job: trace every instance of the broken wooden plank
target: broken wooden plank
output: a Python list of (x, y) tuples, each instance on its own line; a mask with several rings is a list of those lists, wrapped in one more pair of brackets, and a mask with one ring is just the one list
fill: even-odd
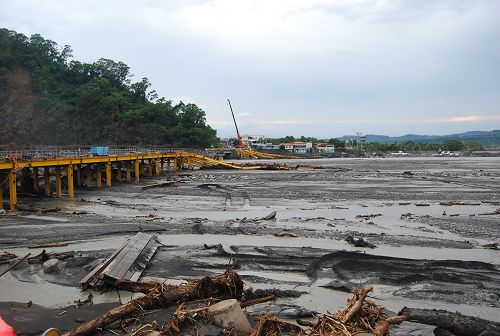
[(68, 243), (66, 242), (56, 242), (54, 243), (49, 243), (32, 245), (28, 246), (29, 249), (42, 248), (59, 247), (64, 247), (68, 245)]
[(117, 280), (130, 280), (135, 281), (138, 279), (158, 248), (159, 244), (156, 237), (152, 235), (140, 232), (126, 242), (117, 250), (113, 254), (105, 263), (101, 263), (79, 282), (85, 287), (93, 287), (107, 283), (112, 284)]
[(114, 251), (114, 252), (111, 256), (106, 262), (98, 264), (96, 267), (81, 280), (80, 279), (80, 283), (84, 288), (95, 285), (96, 279), (109, 264), (116, 256), (127, 244), (127, 242), (124, 242), (121, 247)]
[(134, 238), (136, 240), (131, 240), (127, 246), (122, 250), (111, 264), (104, 270), (103, 274), (116, 280), (123, 278), (129, 269), (136, 260), (142, 251), (153, 237), (152, 235), (139, 232)]
[(178, 182), (176, 181), (163, 181), (163, 182), (151, 184), (145, 185), (140, 188), (143, 190), (144, 190), (156, 188), (166, 186), (174, 186), (178, 184)]

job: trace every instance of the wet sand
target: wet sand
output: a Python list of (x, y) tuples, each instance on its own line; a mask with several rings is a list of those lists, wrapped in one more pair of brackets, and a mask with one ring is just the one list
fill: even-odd
[[(138, 184), (117, 184), (110, 188), (78, 190), (76, 201), (26, 198), (19, 201), (48, 207), (60, 206), (63, 213), (40, 215), (26, 213), (0, 217), (0, 250), (23, 255), (29, 244), (63, 241), (72, 242), (66, 247), (46, 249), (50, 251), (76, 251), (74, 257), (64, 261), (64, 269), (58, 273), (44, 274), (39, 264), (22, 267), (0, 278), (0, 301), (26, 302), (31, 299), (35, 304), (57, 310), (89, 294), (78, 290), (78, 281), (101, 260), (106, 257), (126, 239), (139, 231), (157, 233), (162, 245), (142, 276), (165, 279), (173, 283), (221, 271), (233, 259), (246, 284), (254, 288), (296, 291), (296, 297), (282, 298), (271, 304), (255, 308), (254, 315), (265, 308), (285, 318), (307, 315), (312, 311), (333, 311), (343, 307), (352, 287), (373, 284), (376, 288), (371, 298), (395, 312), (404, 306), (439, 308), (499, 321), (500, 295), (500, 251), (482, 248), (484, 244), (500, 241), (500, 215), (494, 213), (500, 206), (500, 158), (397, 158), (393, 159), (326, 159), (299, 162), (320, 165), (325, 169), (300, 169), (285, 171), (246, 171), (196, 170), (189, 176), (182, 176), (178, 187), (164, 187), (142, 191), (140, 187), (151, 182), (146, 179)], [(378, 247), (372, 249), (350, 246), (344, 239), (352, 235), (361, 236)], [(117, 293), (95, 294), (95, 304), (119, 302)], [(432, 328), (411, 325), (413, 335), (432, 335)], [(272, 234), (285, 231), (295, 233), (297, 237), (276, 237)], [(272, 211), (278, 212), (275, 220), (258, 220)], [(466, 201), (469, 205), (441, 205), (445, 201)], [(203, 244), (222, 244), (218, 249), (204, 249)], [(410, 327), (401, 327), (395, 334), (407, 334)], [(285, 161), (292, 167), (298, 161)]]

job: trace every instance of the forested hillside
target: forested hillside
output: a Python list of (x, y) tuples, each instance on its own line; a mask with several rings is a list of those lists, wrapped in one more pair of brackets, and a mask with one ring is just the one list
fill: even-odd
[(72, 59), (72, 49), (68, 46), (61, 47), (37, 34), (29, 37), (7, 29), (0, 29), (0, 146), (5, 147), (31, 147), (43, 145), (107, 145), (148, 145), (205, 147), (217, 143), (216, 131), (206, 124), (205, 112), (194, 104), (179, 104), (173, 105), (171, 101), (158, 97), (147, 78), (135, 82), (131, 81), (130, 68), (124, 63), (102, 58), (93, 63), (84, 63)]

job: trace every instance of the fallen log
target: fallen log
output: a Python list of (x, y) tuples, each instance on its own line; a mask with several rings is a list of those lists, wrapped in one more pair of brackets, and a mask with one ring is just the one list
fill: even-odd
[(59, 247), (63, 247), (68, 245), (68, 243), (66, 242), (55, 242), (57, 243), (52, 243), (40, 244), (32, 245), (28, 246), (29, 249), (42, 248)]
[(166, 289), (176, 287), (170, 285), (162, 284), (155, 282), (137, 282), (121, 279), (114, 282), (114, 288), (120, 290), (124, 290), (132, 292), (140, 292), (146, 294), (150, 293), (153, 290), (158, 289), (163, 292)]
[(241, 299), (243, 292), (243, 283), (238, 274), (232, 270), (227, 270), (222, 274), (205, 277), (199, 280), (191, 281), (186, 284), (167, 288), (162, 292), (158, 290), (154, 290), (142, 297), (132, 300), (128, 303), (112, 309), (103, 315), (91, 321), (87, 322), (65, 334), (65, 336), (74, 336), (94, 334), (99, 330), (125, 317), (148, 310), (164, 307), (174, 304), (179, 301), (184, 301), (214, 297), (222, 299), (227, 299), (232, 298)]
[(357, 312), (361, 309), (363, 305), (363, 301), (364, 301), (369, 292), (373, 291), (373, 286), (369, 286), (371, 287), (363, 288), (357, 300), (351, 308), (343, 318), (342, 321), (344, 324)]
[(435, 326), (446, 330), (458, 336), (495, 335), (500, 335), (500, 323), (486, 320), (476, 317), (464, 315), (443, 310), (436, 310), (412, 308), (404, 307), (398, 314), (406, 316), (408, 321), (416, 322)]

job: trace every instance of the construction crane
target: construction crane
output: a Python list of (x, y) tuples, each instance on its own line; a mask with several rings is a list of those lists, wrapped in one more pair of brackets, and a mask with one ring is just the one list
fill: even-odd
[(235, 125), (237, 135), (237, 139), (238, 139), (236, 147), (239, 148), (244, 148), (243, 141), (242, 143), (242, 138), (239, 132), (237, 124), (235, 118), (234, 113), (232, 108), (231, 103), (229, 99), (227, 99), (232, 115), (233, 120)]

